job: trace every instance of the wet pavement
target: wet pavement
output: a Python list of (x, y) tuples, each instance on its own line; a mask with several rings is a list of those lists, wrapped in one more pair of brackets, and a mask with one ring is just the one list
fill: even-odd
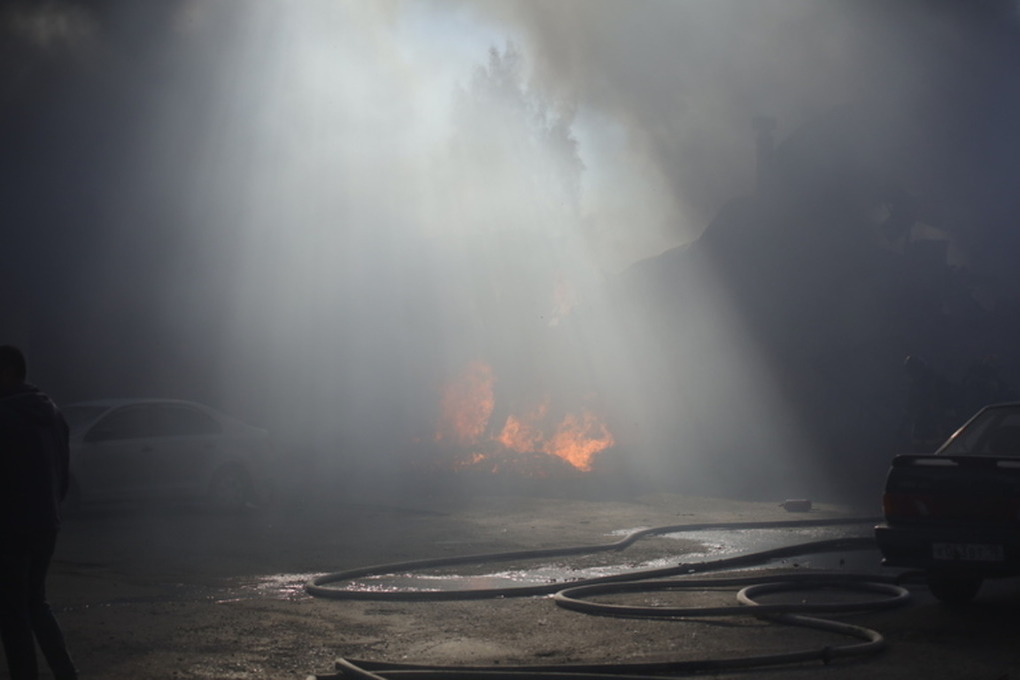
[[(255, 679), (298, 678), (330, 669), (336, 656), (460, 664), (600, 661), (670, 657), (694, 658), (831, 643), (830, 638), (753, 620), (674, 623), (611, 620), (563, 610), (544, 597), (445, 602), (433, 604), (396, 601), (328, 601), (304, 593), (307, 579), (329, 572), (418, 559), (608, 543), (641, 528), (699, 522), (741, 522), (800, 518), (770, 504), (663, 495), (620, 501), (509, 497), (420, 502), (407, 498), (283, 506), (245, 516), (218, 516), (187, 508), (162, 507), (98, 510), (69, 521), (59, 541), (49, 593), (84, 676), (114, 680), (133, 678)], [(986, 583), (974, 604), (959, 611), (943, 607), (922, 587), (913, 587), (914, 605), (888, 612), (861, 614), (853, 619), (880, 631), (889, 643), (886, 653), (865, 662), (755, 672), (766, 680), (821, 675), (828, 680), (854, 680), (863, 674), (874, 680), (922, 677), (944, 680), (1020, 677), (1017, 579)], [(365, 581), (373, 587), (439, 589), (542, 583), (570, 584), (578, 579), (711, 560), (804, 541), (871, 536), (872, 525), (687, 532), (643, 538), (624, 550), (527, 561), (466, 565)], [(783, 558), (756, 569), (883, 572), (874, 549)], [(733, 603), (733, 593), (685, 592), (695, 603)], [(803, 518), (844, 517), (860, 513), (818, 506)]]
[[(874, 522), (867, 521), (860, 524), (823, 527), (752, 529), (718, 529), (699, 531), (666, 533), (657, 536), (663, 555), (638, 561), (627, 559), (627, 550), (591, 554), (583, 557), (534, 560), (508, 568), (492, 569), (493, 562), (482, 562), (441, 569), (427, 569), (410, 572), (400, 571), (361, 577), (332, 586), (346, 591), (383, 593), (503, 589), (546, 584), (571, 584), (578, 581), (622, 574), (632, 574), (638, 578), (642, 572), (711, 562), (719, 559), (830, 539), (872, 537)], [(796, 568), (864, 573), (883, 573), (877, 548), (814, 553), (768, 560), (762, 564), (739, 568), (744, 571), (784, 568)], [(606, 539), (617, 540), (650, 527), (635, 527), (612, 531)], [(672, 548), (667, 544), (684, 542), (684, 549)], [(591, 564), (593, 559), (603, 563)]]

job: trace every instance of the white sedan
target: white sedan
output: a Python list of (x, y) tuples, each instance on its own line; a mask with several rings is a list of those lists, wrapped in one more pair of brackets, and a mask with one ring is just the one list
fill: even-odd
[(156, 499), (199, 499), (223, 510), (238, 510), (267, 496), (272, 450), (268, 432), (224, 415), (206, 406), (190, 401), (158, 399), (109, 399), (74, 403), (61, 407), (71, 429), (70, 446), (71, 487), (67, 504), (73, 507), (81, 502)]

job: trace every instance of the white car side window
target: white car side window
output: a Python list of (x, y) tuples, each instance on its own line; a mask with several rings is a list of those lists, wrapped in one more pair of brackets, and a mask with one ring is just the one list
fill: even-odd
[(100, 419), (89, 431), (85, 438), (86, 441), (100, 441), (132, 439), (150, 437), (153, 433), (151, 425), (150, 409), (143, 407), (127, 407), (115, 411)]

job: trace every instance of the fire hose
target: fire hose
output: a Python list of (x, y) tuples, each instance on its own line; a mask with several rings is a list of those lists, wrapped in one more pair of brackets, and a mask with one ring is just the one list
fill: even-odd
[[(361, 578), (434, 568), (503, 561), (560, 557), (624, 549), (642, 538), (657, 535), (710, 530), (785, 529), (874, 523), (879, 518), (843, 518), (788, 521), (681, 524), (638, 530), (615, 542), (593, 545), (480, 554), (398, 562), (336, 572), (313, 578), (304, 587), (314, 597), (355, 600), (440, 601), (551, 595), (557, 606), (592, 615), (673, 620), (695, 617), (752, 616), (784, 624), (817, 629), (855, 638), (863, 642), (771, 654), (649, 663), (464, 666), (425, 665), (338, 658), (334, 674), (310, 676), (309, 680), (371, 679), (377, 680), (458, 678), (468, 680), (533, 680), (537, 677), (580, 679), (649, 680), (671, 675), (793, 664), (876, 654), (884, 648), (884, 637), (872, 629), (807, 614), (877, 611), (907, 605), (911, 594), (894, 577), (862, 573), (807, 573), (692, 579), (690, 575), (760, 565), (779, 558), (816, 553), (873, 549), (873, 537), (848, 537), (815, 541), (717, 559), (576, 580), (566, 587), (561, 583), (448, 591), (434, 590), (357, 590), (328, 586)], [(740, 586), (736, 606), (706, 607), (637, 606), (594, 602), (587, 598), (610, 594), (655, 592)], [(874, 595), (866, 600), (785, 604), (762, 604), (755, 598), (767, 593), (835, 588)]]

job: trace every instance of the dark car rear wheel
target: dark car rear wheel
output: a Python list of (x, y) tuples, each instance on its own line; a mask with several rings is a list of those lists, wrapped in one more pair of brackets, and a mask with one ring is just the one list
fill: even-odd
[(983, 582), (983, 578), (976, 576), (971, 576), (945, 573), (936, 571), (929, 571), (927, 579), (929, 589), (933, 596), (942, 602), (949, 605), (957, 605), (967, 603), (975, 598)]
[(243, 510), (252, 499), (252, 484), (248, 474), (242, 467), (231, 465), (222, 468), (216, 472), (211, 481), (207, 499), (210, 506), (215, 510), (227, 512), (237, 512)]

